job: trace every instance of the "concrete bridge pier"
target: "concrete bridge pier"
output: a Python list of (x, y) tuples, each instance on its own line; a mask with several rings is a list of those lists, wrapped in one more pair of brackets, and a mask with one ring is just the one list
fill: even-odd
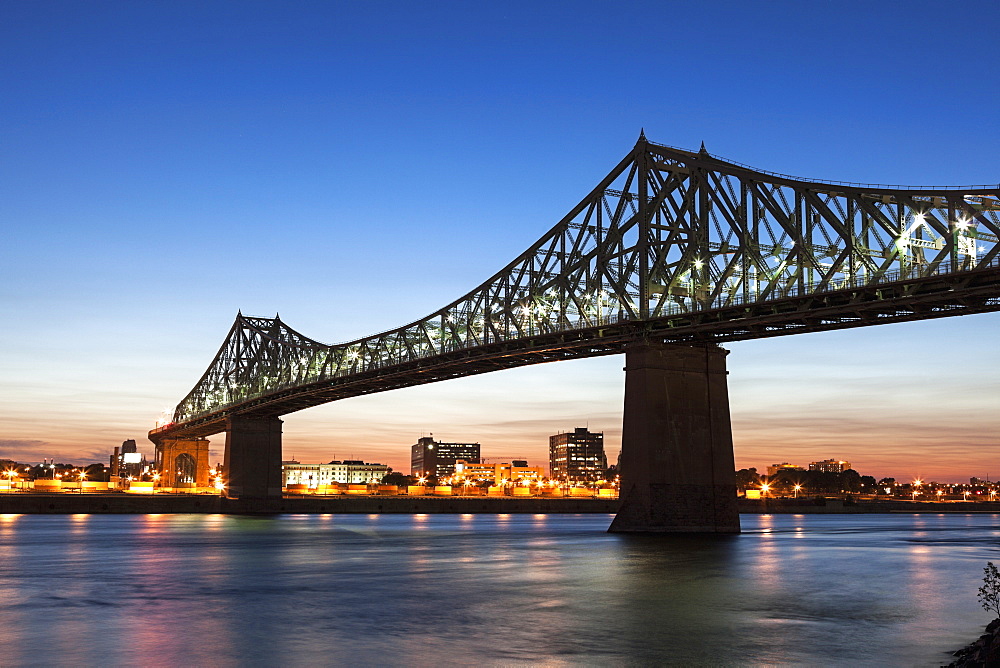
[(249, 418), (233, 416), (227, 418), (224, 463), (225, 470), (226, 496), (244, 499), (253, 498), (282, 498), (281, 446), (282, 422), (279, 418)]
[(619, 533), (740, 533), (736, 496), (735, 473), (725, 360), (728, 352), (716, 345), (688, 346), (641, 341), (626, 348), (626, 378), (621, 461), (621, 506), (608, 531)]
[(155, 444), (155, 465), (161, 476), (159, 482), (160, 488), (180, 489), (181, 478), (184, 465), (181, 458), (187, 458), (194, 475), (193, 486), (195, 490), (206, 491), (209, 487), (209, 440), (202, 438), (189, 438), (187, 439), (167, 439)]

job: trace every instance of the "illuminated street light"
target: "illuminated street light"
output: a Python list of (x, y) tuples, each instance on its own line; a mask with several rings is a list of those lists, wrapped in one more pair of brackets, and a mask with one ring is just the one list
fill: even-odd
[(801, 490), (802, 486), (801, 484), (796, 484), (793, 489), (794, 493), (793, 498), (797, 498), (797, 493)]
[(766, 496), (766, 495), (770, 488), (770, 486), (768, 483), (764, 483), (762, 484), (761, 485), (761, 489), (762, 495)]

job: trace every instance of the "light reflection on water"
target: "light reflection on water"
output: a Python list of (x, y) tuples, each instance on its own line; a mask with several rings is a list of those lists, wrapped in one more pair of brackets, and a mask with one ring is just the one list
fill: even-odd
[(940, 666), (952, 651), (974, 639), (988, 619), (975, 596), (986, 560), (999, 561), (1000, 518), (991, 515), (743, 516), (743, 535), (708, 538), (623, 536), (605, 534), (610, 515), (299, 515), (244, 517), (217, 515), (67, 516), (0, 516), (0, 626), (4, 639), (1, 665), (144, 665), (293, 666), (343, 664), (428, 665), (510, 664), (857, 665)]

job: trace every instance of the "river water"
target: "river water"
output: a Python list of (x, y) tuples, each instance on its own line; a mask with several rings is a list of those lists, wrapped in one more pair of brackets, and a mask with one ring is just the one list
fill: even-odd
[(948, 653), (975, 639), (989, 618), (975, 600), (986, 560), (1000, 561), (1000, 517), (993, 515), (743, 515), (743, 534), (726, 537), (639, 537), (606, 534), (609, 515), (295, 515), (248, 517), (213, 515), (0, 515), (0, 665), (151, 666), (486, 665), (681, 665), (938, 666), (951, 660)]

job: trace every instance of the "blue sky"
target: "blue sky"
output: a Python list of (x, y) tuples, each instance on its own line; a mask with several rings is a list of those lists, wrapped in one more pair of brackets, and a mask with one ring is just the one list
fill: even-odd
[[(999, 10), (995, 3), (848, 2), (612, 3), (179, 2), (7, 2), (0, 9), (0, 458), (98, 460), (127, 437), (141, 441), (162, 409), (174, 406), (199, 379), (237, 312), (280, 316), (304, 334), (333, 343), (395, 327), (427, 314), (475, 286), (527, 247), (587, 193), (631, 147), (641, 127), (652, 141), (710, 151), (761, 168), (809, 177), (871, 182), (956, 185), (998, 182)], [(1000, 315), (978, 316), (731, 344), (730, 381), (737, 463), (743, 466), (838, 457), (851, 460), (862, 473), (954, 479), (1000, 472), (996, 446), (997, 353), (993, 344)], [(412, 439), (429, 432), (445, 440), (479, 440), (488, 456), (545, 459), (548, 434), (586, 424), (606, 432), (612, 458), (618, 449), (623, 378), (620, 357), (540, 366), (340, 402), (285, 417), (285, 453), (312, 462), (354, 455), (404, 468)]]

